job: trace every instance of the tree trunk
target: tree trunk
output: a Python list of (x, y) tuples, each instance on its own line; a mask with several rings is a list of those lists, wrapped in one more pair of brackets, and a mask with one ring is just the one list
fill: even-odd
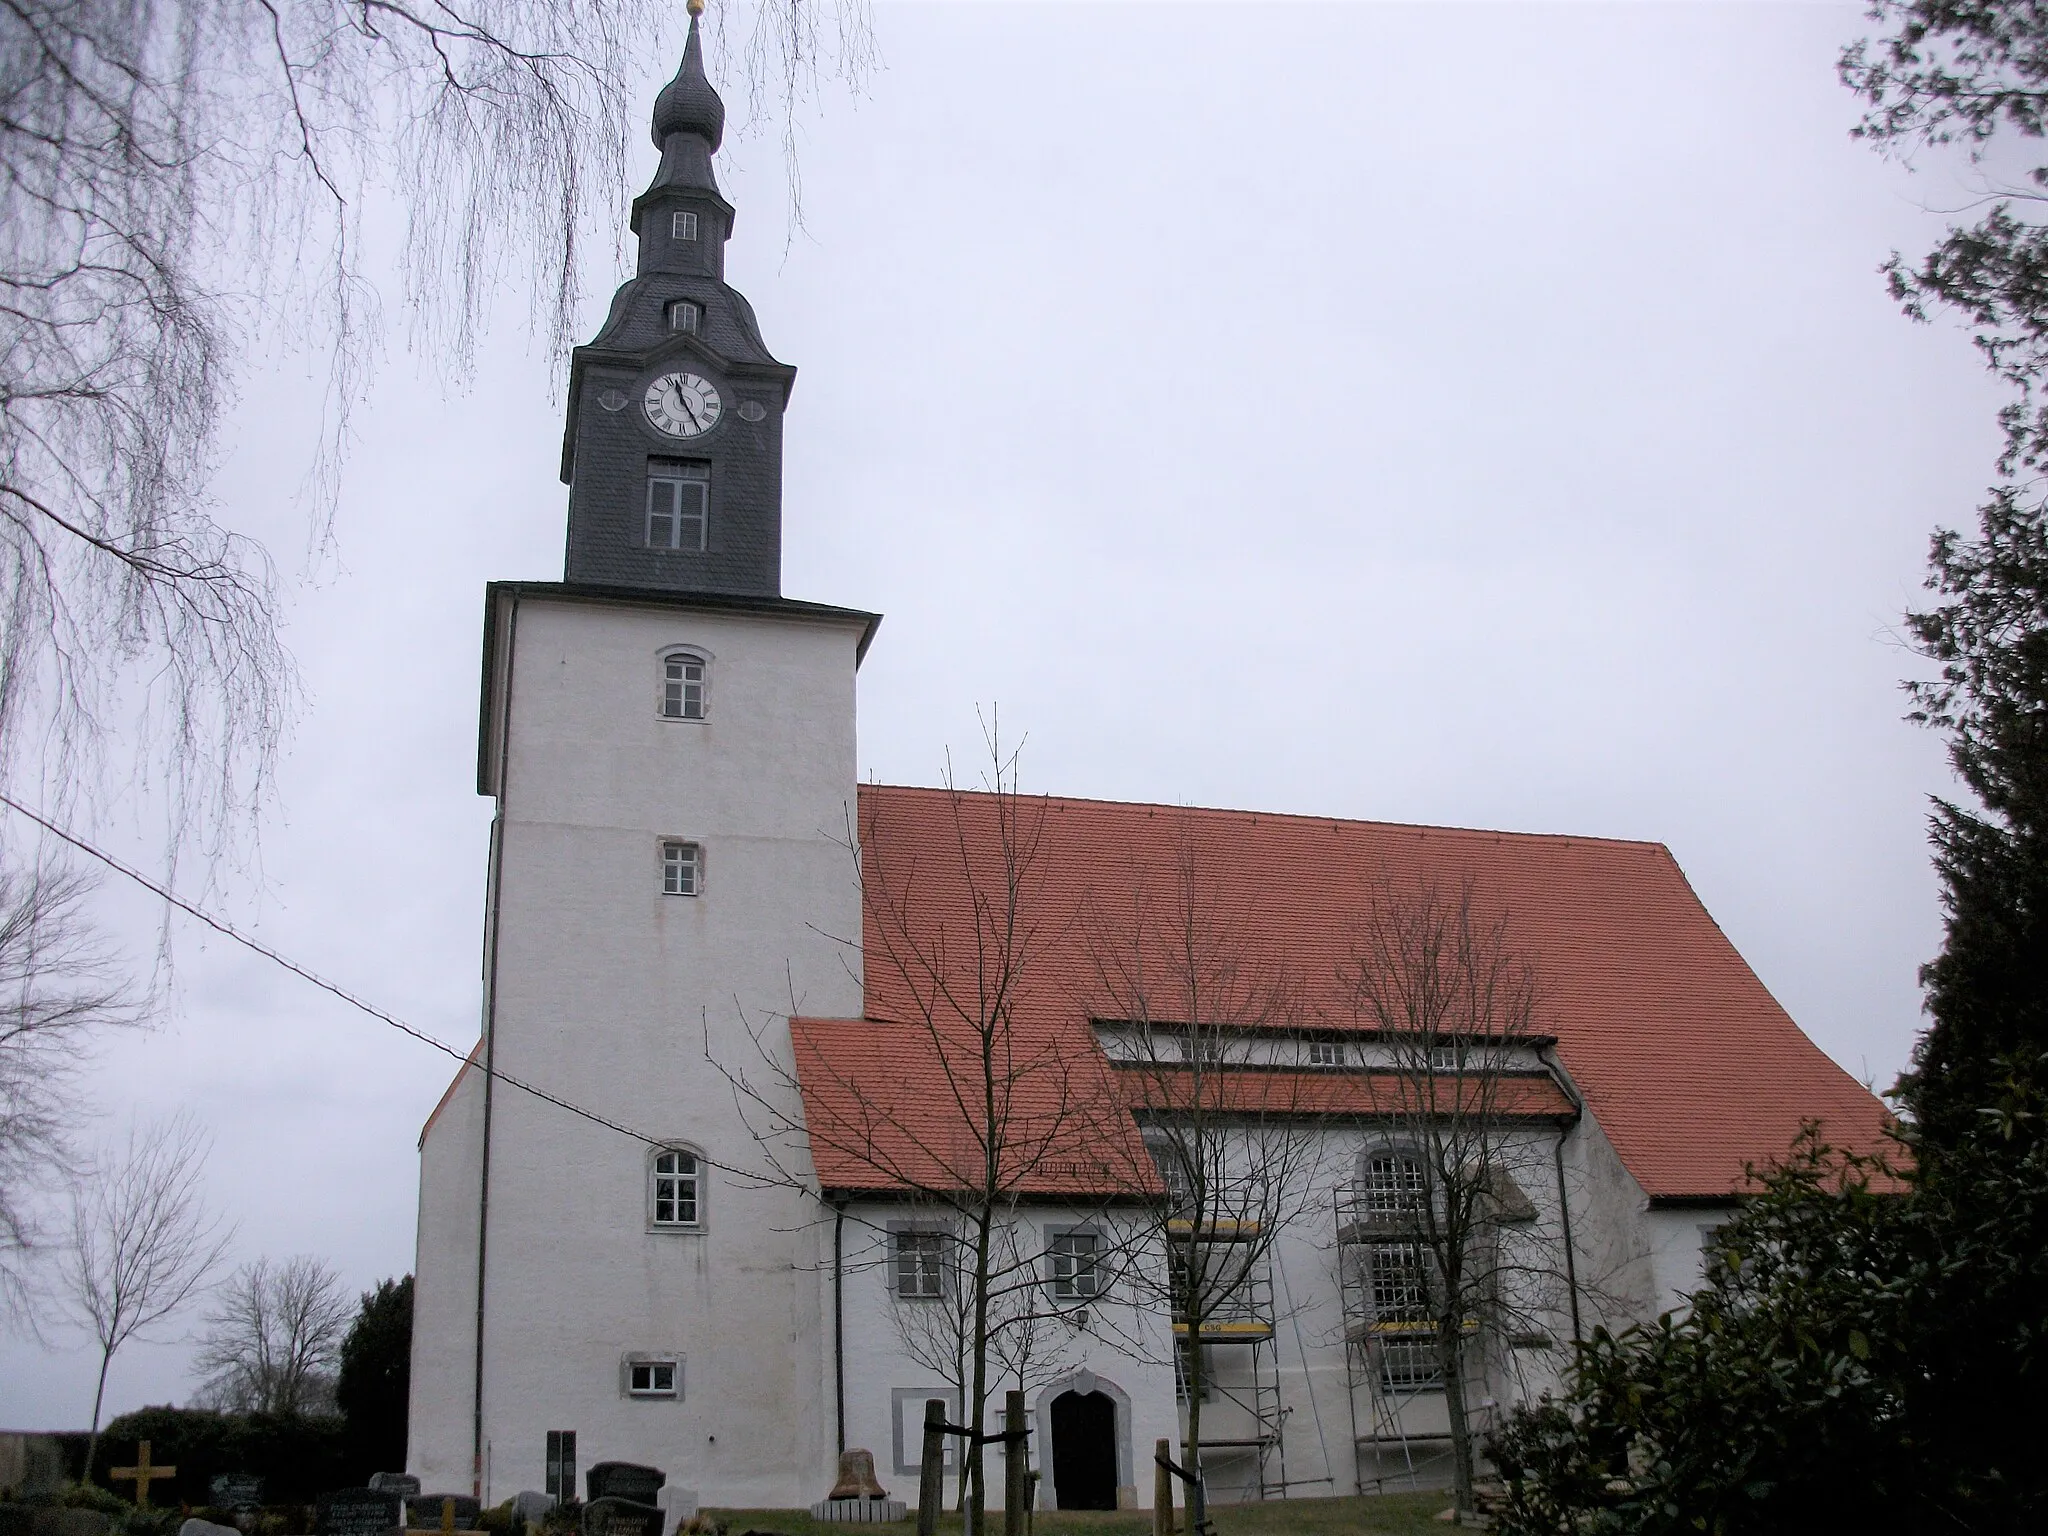
[(1189, 1475), (1187, 1494), (1189, 1536), (1201, 1536), (1206, 1518), (1206, 1492), (1200, 1449), (1200, 1435), (1206, 1363), (1201, 1343), (1204, 1310), (1199, 1268), (1202, 1201), (1198, 1195), (1195, 1215), (1191, 1220), (1187, 1254), (1183, 1267), (1185, 1295), (1180, 1305), (1169, 1310), (1188, 1327), (1184, 1352), (1187, 1399), (1187, 1430), (1183, 1448), (1183, 1467)]
[(99, 1371), (93, 1408), (87, 1454), (81, 1479), (82, 1484), (90, 1485), (100, 1436), (100, 1422), (103, 1405), (104, 1389), (111, 1358), (112, 1349), (103, 1349), (102, 1361)]
[(1454, 1504), (1460, 1519), (1468, 1517), (1474, 1512), (1472, 1450), (1462, 1375), (1463, 1355), (1462, 1318), (1452, 1316), (1438, 1321), (1438, 1355), (1443, 1377), (1453, 1461), (1453, 1482)]

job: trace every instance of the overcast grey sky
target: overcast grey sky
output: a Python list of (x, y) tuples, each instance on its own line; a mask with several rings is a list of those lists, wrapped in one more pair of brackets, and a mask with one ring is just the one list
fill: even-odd
[[(1995, 395), (1959, 330), (1900, 319), (1875, 269), (1893, 247), (1919, 251), (1963, 198), (1952, 178), (1890, 166), (1847, 138), (1856, 107), (1832, 75), (1835, 50), (1865, 26), (1855, 5), (877, 5), (884, 68), (858, 103), (832, 95), (804, 126), (806, 229), (787, 245), (774, 137), (730, 134), (720, 173), (740, 215), (728, 272), (799, 379), (787, 422), (786, 593), (887, 614), (861, 679), (861, 773), (890, 782), (936, 782), (947, 745), (972, 758), (977, 703), (1027, 735), (1026, 787), (1060, 793), (1664, 841), (1762, 979), (1838, 1062), (1884, 1087), (1919, 1027), (1914, 970), (1939, 941), (1924, 799), (1946, 783), (1939, 741), (1902, 722), (1897, 616), (1916, 597), (1931, 525), (1968, 519), (1996, 453)], [(223, 901), (269, 942), (453, 1043), (475, 1038), (487, 803), (473, 793), (481, 597), (487, 579), (561, 576), (560, 379), (509, 302), (483, 346), (475, 387), (452, 398), (394, 339), (344, 483), (338, 563), (296, 599), (288, 638), (309, 684), (261, 862)], [(417, 1130), (448, 1081), (451, 1063), (189, 926), (179, 930), (177, 1011), (158, 1031), (108, 1050), (94, 1081), (106, 1124), (189, 1107), (215, 1135), (211, 1185), (245, 1256), (322, 1254), (358, 1289), (412, 1265)], [(218, 486), (230, 519), (267, 534), (288, 567), (303, 547), (287, 504), (310, 448), (308, 359), (290, 358), (249, 387)], [(55, 1350), (0, 1343), (0, 1419), (16, 1427), (84, 1424), (93, 1362), (61, 1333)], [(188, 1398), (187, 1347), (172, 1342), (116, 1361), (108, 1411)], [(154, 915), (112, 891), (105, 906), (146, 958)], [(609, 284), (589, 295), (584, 335), (602, 318)], [(646, 99), (674, 64), (649, 60)]]

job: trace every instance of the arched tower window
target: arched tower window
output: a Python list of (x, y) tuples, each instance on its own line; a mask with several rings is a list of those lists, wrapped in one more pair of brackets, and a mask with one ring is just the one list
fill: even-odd
[(706, 692), (706, 662), (704, 657), (693, 653), (678, 651), (662, 657), (662, 685), (660, 713), (664, 719), (699, 720), (705, 718)]
[(703, 1225), (703, 1167), (701, 1159), (693, 1150), (683, 1147), (666, 1147), (656, 1150), (650, 1161), (650, 1217), (653, 1227), (669, 1229), (697, 1228)]

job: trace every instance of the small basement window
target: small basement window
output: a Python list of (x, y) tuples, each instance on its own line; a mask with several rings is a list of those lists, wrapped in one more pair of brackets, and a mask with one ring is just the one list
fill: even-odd
[(678, 1396), (679, 1363), (673, 1358), (659, 1359), (631, 1359), (627, 1364), (627, 1394), (636, 1398), (673, 1398)]
[(701, 845), (685, 842), (663, 842), (661, 846), (662, 864), (662, 894), (669, 896), (699, 896), (702, 888), (703, 861)]
[(672, 238), (681, 241), (696, 241), (699, 237), (698, 214), (691, 211), (678, 211), (672, 214)]

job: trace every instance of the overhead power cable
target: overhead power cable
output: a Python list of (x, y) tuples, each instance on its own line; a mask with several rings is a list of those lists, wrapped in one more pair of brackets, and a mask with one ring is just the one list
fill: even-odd
[(665, 1143), (508, 1073), (472, 1060), (469, 1054), (379, 1008), (246, 934), (127, 864), (49, 820), (0, 791), (0, 802), (58, 839), (141, 886), (208, 927), (377, 1020), (475, 1070), (574, 1115), (651, 1147)]

